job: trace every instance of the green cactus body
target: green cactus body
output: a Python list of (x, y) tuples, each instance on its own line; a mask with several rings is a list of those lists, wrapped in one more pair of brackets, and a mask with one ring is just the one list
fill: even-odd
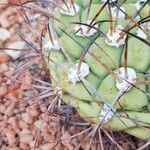
[[(62, 31), (61, 32), (60, 27), (61, 29), (65, 29), (65, 30), (72, 27), (72, 29), (74, 25), (72, 24), (71, 26), (71, 22), (78, 22), (79, 21), (78, 18), (78, 13), (74, 18), (72, 15), (72, 17), (65, 15), (64, 15), (59, 12), (57, 12), (55, 17), (57, 18), (55, 19), (60, 19), (58, 21), (56, 20), (54, 25), (55, 25), (56, 28), (58, 33), (61, 35)], [(64, 20), (61, 19), (62, 17), (63, 19)]]
[[(115, 131), (119, 131), (129, 129), (127, 128), (132, 128), (137, 126), (135, 122), (133, 121), (138, 120), (139, 124), (141, 123), (139, 122), (144, 122), (146, 127), (149, 127), (149, 125), (148, 125), (150, 121), (149, 118), (150, 118), (150, 114), (148, 113), (134, 112), (128, 111), (130, 112), (126, 111), (127, 112), (123, 113), (118, 112), (115, 117), (114, 116), (110, 122), (112, 123), (108, 124), (108, 126), (109, 126)], [(142, 124), (138, 126), (143, 126), (143, 124)], [(105, 126), (107, 126), (106, 124)]]
[[(62, 33), (60, 29), (60, 28), (65, 30), (69, 28), (71, 29), (75, 26), (74, 25), (70, 23), (75, 22), (79, 22), (80, 20), (81, 13), (83, 10), (83, 9), (81, 6), (80, 8), (78, 3), (74, 5), (74, 7), (75, 7), (77, 12), (73, 12), (71, 15), (67, 14), (69, 15), (64, 14), (66, 13), (70, 10), (69, 9), (70, 6), (73, 11), (74, 9), (72, 5), (67, 3), (67, 5), (65, 4), (63, 4), (63, 8), (61, 9), (62, 8), (57, 8), (56, 12), (55, 13), (55, 17), (56, 19), (54, 21), (54, 25), (58, 33), (60, 34)], [(61, 12), (65, 11), (64, 12), (64, 13)], [(78, 11), (77, 9), (78, 7)], [(76, 5), (76, 8), (75, 6)]]
[[(138, 1), (136, 0), (126, 0), (126, 3), (136, 3)], [(119, 0), (120, 3), (124, 2), (124, 0)]]
[[(90, 7), (90, 12), (88, 16), (88, 19), (91, 20), (94, 18), (97, 13), (102, 7), (104, 5), (100, 4), (92, 4), (91, 9)], [(108, 15), (107, 10), (108, 9), (104, 8), (99, 16), (98, 16), (96, 20), (99, 21), (104, 20), (108, 20), (109, 19)], [(88, 8), (86, 9), (82, 12), (81, 20), (82, 22), (86, 22), (87, 20)]]
[[(128, 43), (128, 66), (133, 68), (140, 72), (146, 72), (148, 69), (150, 65), (150, 55), (149, 50), (150, 52), (150, 47), (144, 43), (139, 40), (135, 38), (130, 38), (130, 39)], [(123, 67), (124, 61), (124, 53), (122, 56), (122, 63), (121, 63)], [(136, 63), (138, 62), (143, 62), (141, 63)]]
[[(75, 83), (77, 84), (73, 85), (72, 93), (69, 94), (79, 99), (81, 99), (87, 101), (92, 101), (93, 98), (91, 96), (87, 90), (85, 89), (83, 84), (81, 83)], [(99, 82), (98, 77), (97, 78), (94, 74), (90, 73), (86, 78), (87, 82), (89, 82), (91, 85), (92, 86), (96, 89), (98, 88), (100, 80)], [(64, 92), (68, 92), (72, 84), (70, 83), (71, 84), (65, 83), (67, 84), (63, 84), (62, 89), (63, 87)], [(94, 81), (94, 82), (91, 81), (95, 80)]]
[(141, 127), (143, 128), (139, 127), (134, 127), (136, 128), (130, 128), (124, 131), (127, 133), (134, 136), (139, 138), (142, 139), (148, 139), (149, 137), (150, 129), (149, 128)]
[(143, 19), (145, 16), (149, 16), (150, 14), (150, 5), (148, 3), (142, 10), (140, 13), (140, 15)]
[[(82, 6), (85, 8), (87, 8), (89, 4), (90, 1), (85, 1), (81, 0), (83, 1), (79, 0), (80, 1)], [(100, 0), (93, 0), (92, 3), (93, 4), (98, 4)]]
[[(150, 67), (147, 71), (148, 78), (147, 76), (146, 81), (149, 82), (150, 80), (149, 73), (150, 75)], [(150, 85), (147, 85), (147, 92), (150, 93)], [(149, 111), (150, 109), (150, 97), (148, 98), (149, 100)]]
[[(86, 50), (80, 46), (67, 35), (65, 33), (61, 36), (60, 40), (63, 45), (63, 46), (68, 53), (68, 54), (74, 58), (80, 58), (81, 54)], [(72, 38), (78, 42), (79, 43), (81, 42), (84, 47), (85, 45), (85, 48), (89, 46), (91, 43), (91, 41), (87, 38), (77, 36), (73, 34), (70, 34)], [(94, 36), (90, 39), (94, 38), (95, 35), (92, 35)]]
[[(104, 1), (94, 0), (89, 10), (89, 1), (84, 1), (76, 0), (75, 2), (79, 7), (80, 9), (76, 14), (73, 9), (67, 14), (62, 14), (57, 8), (53, 15), (66, 24), (64, 25), (54, 19), (50, 25), (53, 29), (52, 36), (56, 42), (52, 43), (47, 33), (44, 43), (43, 50), (46, 62), (51, 74), (52, 82), (52, 86), (61, 88), (63, 94), (62, 99), (66, 104), (72, 106), (77, 110), (81, 117), (91, 124), (96, 124), (101, 123), (103, 128), (107, 129), (111, 129), (114, 131), (123, 131), (136, 137), (143, 139), (150, 138), (150, 99), (149, 95), (150, 91), (149, 81), (150, 65), (150, 57), (149, 34), (150, 30), (148, 21), (142, 24), (139, 24), (140, 28), (138, 27), (133, 28), (128, 35), (128, 40), (126, 40), (127, 35), (122, 36), (124, 32), (122, 30), (132, 26), (138, 20), (134, 19), (138, 9), (136, 0), (128, 0), (121, 6), (126, 14), (120, 12), (120, 16), (112, 18), (112, 25), (108, 9), (108, 3), (103, 9)], [(147, 4), (138, 15), (142, 18), (149, 16), (149, 5)], [(119, 3), (115, 2), (110, 5), (111, 11), (116, 11), (117, 7), (115, 8), (116, 4), (120, 5), (124, 0), (120, 0)], [(132, 36), (131, 33), (143, 39), (142, 40)], [(127, 47), (127, 53), (124, 53)], [(69, 1), (67, 3), (69, 7)], [(113, 27), (112, 31), (110, 27)]]
[[(148, 103), (147, 96), (143, 93), (134, 87), (131, 89), (130, 89), (127, 93), (122, 96), (116, 106), (117, 109), (121, 109), (122, 108), (126, 110), (141, 111), (145, 108), (144, 107), (148, 105)], [(111, 98), (113, 98), (117, 95), (118, 91), (117, 87), (116, 89), (115, 81), (112, 77), (111, 75), (108, 75), (102, 82), (98, 90), (99, 91), (100, 91), (105, 99), (108, 100), (108, 101), (110, 104), (113, 99)], [(144, 85), (138, 85), (140, 86), (136, 86), (139, 88), (140, 88), (140, 89), (145, 91), (146, 90), (146, 86)]]
[[(107, 34), (110, 28), (110, 22), (105, 22), (100, 25), (100, 30), (104, 32), (103, 33)], [(121, 27), (125, 27), (127, 23), (127, 20), (123, 19), (125, 18), (120, 18), (117, 22), (117, 24), (123, 26)], [(111, 25), (115, 26), (115, 22), (113, 18), (113, 24)]]
[[(93, 44), (88, 52), (93, 54), (98, 57), (96, 58), (99, 60), (95, 60), (92, 56), (93, 55), (87, 54), (85, 57), (85, 62), (86, 62), (90, 65), (92, 72), (99, 76), (101, 80), (102, 79), (106, 76), (107, 72), (106, 67), (105, 69), (99, 61), (104, 62), (102, 63), (108, 64), (106, 65), (110, 67), (108, 68), (114, 69), (118, 66), (119, 66), (120, 57), (122, 52), (123, 47), (121, 47), (117, 48), (108, 46), (104, 41), (105, 41), (105, 38), (103, 37), (98, 38), (95, 42), (97, 44)], [(107, 56), (109, 55), (111, 58), (111, 59)], [(111, 61), (113, 60), (114, 62)]]
[(132, 17), (133, 16), (136, 14), (136, 9), (134, 5), (130, 4), (124, 4), (123, 6), (125, 9), (125, 13), (126, 11), (127, 15)]

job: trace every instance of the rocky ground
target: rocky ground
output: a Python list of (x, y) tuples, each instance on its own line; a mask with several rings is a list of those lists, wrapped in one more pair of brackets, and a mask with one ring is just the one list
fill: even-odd
[[(20, 5), (19, 0), (0, 0), (0, 149), (3, 150), (53, 150), (66, 150), (81, 149), (86, 150), (89, 145), (90, 137), (83, 140), (86, 134), (81, 134), (82, 131), (89, 127), (88, 125), (76, 125), (72, 123), (74, 121), (83, 122), (72, 108), (69, 108), (70, 114), (66, 113), (65, 106), (57, 108), (53, 111), (48, 111), (50, 104), (55, 98), (55, 91), (50, 87), (50, 79), (47, 70), (42, 62), (42, 58), (40, 54), (40, 38), (41, 32), (45, 30), (44, 18), (37, 15), (36, 11), (28, 10), (16, 5), (16, 3)], [(123, 133), (111, 133), (110, 131), (108, 136), (102, 132), (101, 134), (102, 138), (94, 137), (91, 147), (92, 150), (97, 150), (102, 149), (107, 150), (116, 149), (131, 150), (136, 150), (147, 142), (145, 141), (139, 140)], [(32, 7), (37, 8), (37, 4), (33, 4)], [(35, 22), (29, 23), (32, 19), (37, 21)], [(51, 96), (49, 92), (54, 92)], [(70, 138), (74, 135), (77, 135), (73, 138)], [(148, 146), (144, 149), (149, 149)]]

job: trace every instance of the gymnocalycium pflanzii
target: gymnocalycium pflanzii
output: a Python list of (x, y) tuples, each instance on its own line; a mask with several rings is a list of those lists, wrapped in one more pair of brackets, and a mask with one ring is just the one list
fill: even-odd
[(100, 124), (102, 128), (108, 129), (112, 128), (112, 131), (123, 131), (134, 136), (142, 139), (146, 139), (150, 138), (150, 85), (149, 77), (150, 73), (150, 24), (149, 20), (150, 10), (150, 5), (147, 0), (94, 0), (89, 0), (85, 1), (79, 0), (62, 0), (57, 5), (52, 13), (52, 19), (49, 19), (48, 29), (43, 44), (43, 50), (46, 62), (51, 74), (52, 83), (53, 87), (59, 87), (62, 92), (62, 100), (67, 104), (75, 108), (81, 116), (88, 122), (92, 124)]

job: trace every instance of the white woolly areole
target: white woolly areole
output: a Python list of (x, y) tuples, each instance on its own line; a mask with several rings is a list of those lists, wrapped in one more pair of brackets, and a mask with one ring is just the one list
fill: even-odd
[(143, 4), (144, 3), (148, 0), (138, 0), (135, 4), (136, 9), (139, 10)]
[(144, 31), (139, 28), (136, 32), (137, 32), (137, 36), (138, 36), (144, 39), (147, 39), (147, 36)]
[(121, 45), (125, 44), (126, 35), (121, 39), (118, 41), (117, 41), (120, 36), (121, 30), (124, 28), (120, 25), (119, 24), (116, 28), (115, 32), (112, 32), (112, 36), (109, 28), (109, 32), (107, 34), (107, 38), (105, 40), (106, 44), (111, 46), (118, 47)]
[[(62, 5), (62, 9), (60, 9), (60, 12), (61, 14), (68, 15), (68, 16), (75, 16), (77, 12), (78, 13), (80, 9), (79, 6), (77, 4), (74, 4), (74, 6), (71, 4), (70, 3), (67, 3), (67, 6), (65, 4)], [(74, 7), (75, 7), (75, 10), (74, 10)], [(68, 8), (67, 8), (68, 7)]]
[[(139, 28), (136, 32), (138, 37), (138, 36), (144, 39), (147, 39), (148, 37), (147, 36), (146, 33), (143, 31), (144, 30), (144, 24), (140, 26), (142, 29)], [(147, 29), (150, 30), (150, 23), (147, 23)], [(146, 25), (146, 24), (145, 25)], [(143, 29), (143, 30), (142, 29)]]
[(46, 49), (50, 49), (59, 50), (60, 48), (60, 44), (59, 46), (58, 40), (54, 39), (53, 42), (53, 43), (50, 41), (47, 42), (44, 47)]
[(123, 67), (122, 67), (117, 71), (117, 75), (119, 78), (119, 82), (117, 79), (116, 82), (116, 87), (117, 87), (119, 91), (124, 91), (128, 90), (133, 86), (130, 84), (134, 84), (135, 83), (135, 79), (137, 78), (135, 70), (131, 68), (127, 68), (127, 77), (129, 78), (126, 78), (125, 68)]
[(83, 78), (87, 76), (89, 73), (89, 67), (86, 63), (82, 62), (80, 67), (79, 74), (78, 71), (78, 66), (79, 64), (78, 63), (71, 67), (68, 72), (68, 79), (73, 83), (75, 83), (81, 80), (78, 78)]
[[(120, 7), (120, 9), (117, 8), (117, 7), (111, 7), (111, 13), (112, 13), (112, 17), (115, 18), (117, 17), (117, 18), (125, 18), (125, 14), (123, 12), (125, 12), (125, 9), (123, 7)], [(123, 10), (121, 11), (121, 10)], [(122, 12), (122, 11), (124, 11)]]
[(105, 124), (113, 117), (115, 112), (116, 112), (116, 109), (111, 107), (112, 106), (108, 105), (104, 104), (104, 105), (99, 116), (100, 123), (101, 121), (104, 125)]
[[(98, 30), (94, 29), (95, 28), (98, 28), (98, 24), (93, 23), (91, 26), (95, 27), (93, 28), (90, 28), (89, 26), (83, 25), (76, 25), (75, 27), (76, 35), (79, 36), (87, 37), (91, 36), (97, 32), (97, 31)], [(82, 22), (88, 25), (90, 25), (91, 21), (89, 20), (86, 22)]]
[(140, 21), (140, 16), (137, 16), (133, 19), (136, 21)]

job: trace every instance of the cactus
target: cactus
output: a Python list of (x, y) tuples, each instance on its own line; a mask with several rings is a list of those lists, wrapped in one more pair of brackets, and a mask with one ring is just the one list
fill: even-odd
[(150, 39), (149, 35), (150, 29), (150, 23), (146, 20), (150, 12), (150, 6), (148, 1), (137, 0), (128, 0), (124, 2), (123, 0), (116, 1), (112, 0), (108, 1), (103, 0), (83, 1), (77, 0), (71, 1), (60, 2), (60, 8), (56, 8), (53, 14), (55, 18), (49, 20), (49, 32), (47, 32), (43, 44), (43, 52), (45, 56), (45, 60), (50, 71), (52, 80), (53, 87), (59, 86), (63, 92), (62, 99), (65, 103), (75, 108), (81, 116), (88, 122), (92, 124), (101, 124), (101, 128), (108, 129), (110, 128), (114, 131), (123, 131), (134, 136), (142, 139), (146, 139), (150, 138), (150, 88), (149, 84), (150, 60)]

